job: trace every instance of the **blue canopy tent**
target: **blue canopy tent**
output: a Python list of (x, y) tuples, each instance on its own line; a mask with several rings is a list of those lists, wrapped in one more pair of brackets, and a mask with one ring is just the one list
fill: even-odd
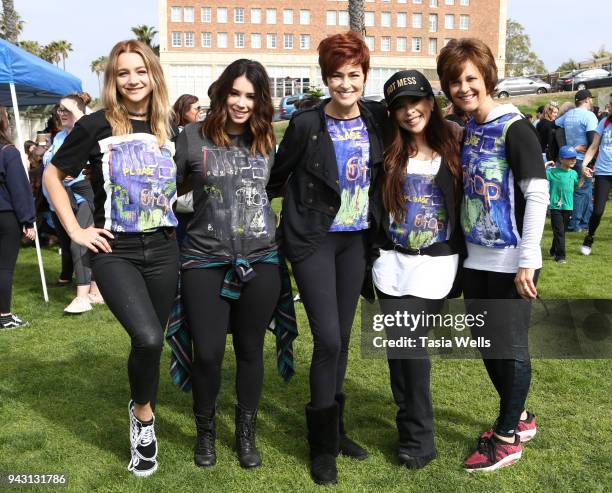
[[(4, 40), (0, 39), (0, 105), (7, 106), (12, 105), (17, 133), (17, 147), (22, 154), (22, 160), (27, 173), (27, 166), (23, 154), (23, 139), (19, 113), (19, 106), (26, 106), (54, 104), (63, 96), (72, 92), (82, 92), (81, 80), (72, 75)], [(38, 234), (36, 234), (35, 242), (44, 298), (47, 303), (48, 298)]]

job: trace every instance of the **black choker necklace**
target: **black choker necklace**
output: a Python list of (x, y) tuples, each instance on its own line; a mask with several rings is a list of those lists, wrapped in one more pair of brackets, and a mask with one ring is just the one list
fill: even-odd
[(149, 113), (145, 112), (142, 113), (132, 112), (128, 110), (128, 115), (136, 117), (144, 117)]

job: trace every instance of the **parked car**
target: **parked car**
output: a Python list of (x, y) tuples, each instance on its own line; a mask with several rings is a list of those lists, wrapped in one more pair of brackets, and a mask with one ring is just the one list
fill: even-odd
[(305, 93), (282, 97), (280, 101), (279, 108), (279, 114), (281, 119), (286, 120), (290, 120), (292, 115), (296, 110), (295, 103), (303, 99), (309, 95)]
[(604, 69), (594, 68), (575, 71), (562, 76), (559, 81), (559, 89), (567, 91), (575, 91), (590, 88), (603, 87), (612, 86), (612, 72)]
[(541, 94), (550, 92), (551, 88), (550, 84), (536, 78), (524, 77), (509, 77), (499, 81), (495, 88), (494, 93), (498, 98), (505, 98), (511, 96), (530, 94)]

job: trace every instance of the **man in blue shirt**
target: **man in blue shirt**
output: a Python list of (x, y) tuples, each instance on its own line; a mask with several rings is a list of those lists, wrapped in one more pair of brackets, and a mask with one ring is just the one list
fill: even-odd
[[(595, 114), (591, 111), (593, 106), (593, 98), (589, 89), (577, 91), (575, 98), (576, 107), (555, 120), (555, 125), (565, 129), (566, 144), (575, 148), (577, 152), (577, 159), (575, 169), (580, 176), (582, 172), (582, 166), (586, 151), (595, 138), (598, 122)], [(574, 193), (574, 206), (571, 219), (568, 226), (568, 231), (580, 231), (587, 228), (592, 211), (592, 179), (588, 178), (582, 187)]]

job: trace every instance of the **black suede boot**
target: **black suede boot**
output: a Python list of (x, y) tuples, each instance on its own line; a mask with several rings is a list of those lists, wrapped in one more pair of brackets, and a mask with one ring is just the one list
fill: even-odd
[(331, 407), (319, 409), (311, 407), (309, 403), (305, 408), (307, 421), (308, 435), (308, 441), (310, 449), (310, 458), (311, 462), (310, 467), (311, 475), (314, 482), (321, 485), (334, 484), (337, 482), (337, 475), (336, 458), (339, 452), (338, 406), (335, 402)]
[(216, 436), (215, 417), (214, 409), (211, 413), (204, 415), (195, 414), (195, 418), (197, 434), (197, 441), (194, 450), (194, 461), (197, 466), (204, 467), (214, 466), (216, 462), (215, 441)]
[(345, 430), (343, 417), (345, 404), (345, 394), (341, 393), (335, 395), (335, 399), (338, 404), (339, 412), (339, 451), (342, 455), (359, 460), (363, 460), (369, 457), (366, 450), (348, 437)]
[(256, 447), (256, 427), (257, 409), (253, 410), (247, 410), (236, 404), (235, 409), (235, 427), (236, 449), (240, 464), (244, 468), (252, 468), (261, 465), (261, 457), (259, 452)]

